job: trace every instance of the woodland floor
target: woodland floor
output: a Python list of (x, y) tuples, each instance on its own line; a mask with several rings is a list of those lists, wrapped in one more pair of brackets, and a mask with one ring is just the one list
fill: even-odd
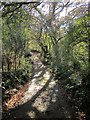
[(73, 106), (69, 101), (66, 93), (62, 85), (62, 81), (55, 80), (53, 76), (50, 72), (49, 68), (43, 65), (41, 61), (40, 60), (35, 62), (34, 63), (34, 71), (32, 80), (31, 80), (26, 84), (14, 95), (11, 98), (6, 104), (9, 111), (6, 116), (6, 119), (12, 120), (15, 118), (50, 118), (78, 118), (75, 110)]

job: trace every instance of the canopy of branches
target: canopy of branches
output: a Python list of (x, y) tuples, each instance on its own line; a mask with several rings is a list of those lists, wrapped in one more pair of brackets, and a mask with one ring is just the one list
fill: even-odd
[[(38, 51), (38, 53), (40, 53), (42, 62), (46, 62), (47, 64), (54, 73), (57, 79), (64, 79), (63, 75), (66, 76), (69, 72), (72, 73), (71, 78), (69, 82), (66, 86), (68, 89), (68, 87), (80, 84), (81, 85), (85, 85), (89, 84), (90, 85), (89, 79), (90, 55), (89, 56), (90, 48), (90, 29), (89, 31), (90, 25), (90, 6), (88, 2), (73, 2), (67, 1), (62, 0), (61, 2), (2, 2), (1, 8), (0, 11), (2, 10), (2, 21), (0, 17), (0, 22), (2, 22), (2, 62), (3, 82), (4, 90), (10, 88), (12, 83), (14, 87), (16, 86), (12, 82), (13, 78), (15, 80), (17, 84), (20, 82), (20, 84), (25, 82), (24, 78), (28, 80), (28, 77), (31, 77), (33, 68), (32, 66), (31, 51)], [(19, 72), (21, 75), (20, 77), (18, 74)], [(85, 90), (90, 88), (88, 88), (86, 86)], [(80, 92), (78, 89), (78, 93)], [(83, 93), (82, 91), (81, 89), (81, 93)], [(88, 97), (88, 93), (87, 91), (87, 95)], [(77, 91), (76, 94), (74, 95), (77, 95)], [(82, 96), (84, 95), (79, 96), (82, 97)]]

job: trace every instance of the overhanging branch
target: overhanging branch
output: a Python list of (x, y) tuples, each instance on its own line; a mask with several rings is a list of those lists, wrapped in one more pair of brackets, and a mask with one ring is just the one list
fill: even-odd
[(12, 9), (11, 9), (7, 11), (2, 13), (2, 17), (5, 17), (7, 14), (12, 13), (18, 9), (23, 5), (25, 5), (32, 4), (33, 6), (33, 8), (35, 8), (42, 3), (38, 2), (16, 2), (18, 3), (13, 2), (8, 4), (9, 3), (2, 2), (2, 6), (5, 6), (3, 8), (3, 12), (5, 8), (6, 10), (7, 7), (11, 7), (11, 6), (16, 8)]

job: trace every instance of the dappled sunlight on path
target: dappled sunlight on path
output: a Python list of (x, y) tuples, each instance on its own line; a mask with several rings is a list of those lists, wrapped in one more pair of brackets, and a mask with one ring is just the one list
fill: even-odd
[(25, 93), (25, 94), (21, 101), (23, 101), (19, 103), (21, 104), (22, 102), (22, 104), (26, 102), (32, 98), (32, 96), (34, 96), (39, 90), (43, 88), (43, 87), (50, 78), (50, 76), (51, 76), (49, 72), (47, 71), (45, 72), (44, 70), (45, 74), (44, 72), (42, 76), (41, 73), (44, 71), (39, 71), (41, 72), (36, 73), (35, 72), (32, 80), (29, 84), (28, 89)]
[(32, 80), (30, 80), (22, 98), (19, 100), (18, 105), (14, 108), (10, 110), (10, 117), (17, 118), (73, 118), (74, 116), (74, 112), (71, 106), (69, 105), (62, 87), (60, 84), (61, 83), (57, 80), (54, 80), (53, 76), (52, 75), (49, 71), (49, 68), (48, 68), (41, 63), (39, 61), (39, 65), (37, 61), (37, 65), (35, 62), (34, 65), (34, 74)]

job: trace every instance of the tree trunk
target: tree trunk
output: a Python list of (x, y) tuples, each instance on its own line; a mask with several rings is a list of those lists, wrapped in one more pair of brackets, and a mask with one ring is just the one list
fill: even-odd
[(16, 67), (16, 63), (17, 65), (16, 60), (16, 53), (15, 51), (15, 56), (14, 60), (15, 66), (15, 72), (17, 68)]

